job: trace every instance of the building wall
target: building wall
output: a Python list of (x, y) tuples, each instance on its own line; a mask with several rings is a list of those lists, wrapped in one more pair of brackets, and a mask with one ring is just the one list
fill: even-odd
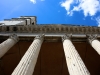
[[(42, 45), (39, 55), (35, 69), (33, 75), (69, 75), (66, 62), (64, 53), (63, 48), (62, 42), (44, 42)], [(24, 54), (25, 53), (32, 42), (33, 41), (20, 41), (10, 49), (0, 60), (1, 60), (0, 63), (0, 73), (1, 73), (0, 75), (11, 75), (11, 73), (12, 73), (14, 69), (17, 65)], [(84, 62), (91, 74), (92, 75), (100, 75), (100, 71), (99, 73), (100, 67), (100, 57), (94, 49), (86, 42), (73, 42), (73, 43), (78, 51), (80, 55)]]
[(30, 25), (30, 19), (27, 19), (27, 25)]
[[(21, 17), (9, 19), (5, 19), (4, 21), (0, 21), (0, 27), (2, 23), (2, 25), (37, 25), (36, 24), (36, 17), (34, 16), (27, 16), (25, 17), (23, 16)], [(27, 20), (27, 24), (26, 24), (26, 20)]]
[(18, 25), (16, 24), (21, 25), (25, 25), (27, 23), (24, 21), (0, 21), (0, 23), (4, 23), (4, 25)]

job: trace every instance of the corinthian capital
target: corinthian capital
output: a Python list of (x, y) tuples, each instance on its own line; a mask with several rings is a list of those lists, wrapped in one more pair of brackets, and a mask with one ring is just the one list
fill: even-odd
[(94, 40), (98, 38), (96, 37), (99, 35), (95, 34), (88, 34), (86, 35), (90, 43)]
[(64, 34), (66, 35), (62, 36), (62, 41), (64, 41), (66, 39), (71, 39), (72, 35), (73, 34)]
[(15, 34), (13, 34), (8, 37), (12, 39), (17, 42), (18, 42), (19, 39), (17, 35)]
[(45, 35), (43, 34), (36, 36), (35, 39), (43, 39)]

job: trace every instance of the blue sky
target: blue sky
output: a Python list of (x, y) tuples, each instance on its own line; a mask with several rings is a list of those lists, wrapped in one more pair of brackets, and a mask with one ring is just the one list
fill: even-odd
[(12, 18), (22, 16), (37, 16), (37, 23), (40, 24), (76, 24), (81, 25), (96, 26), (100, 26), (100, 0), (0, 0), (0, 20)]

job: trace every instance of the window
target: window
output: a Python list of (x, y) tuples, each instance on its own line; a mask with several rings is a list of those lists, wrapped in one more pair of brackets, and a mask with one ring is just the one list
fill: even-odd
[(9, 28), (8, 25), (6, 30), (9, 31)]
[(34, 22), (31, 24), (34, 25)]
[(0, 25), (6, 25), (4, 23), (0, 23)]
[(17, 28), (15, 27), (13, 27), (13, 31), (17, 31)]

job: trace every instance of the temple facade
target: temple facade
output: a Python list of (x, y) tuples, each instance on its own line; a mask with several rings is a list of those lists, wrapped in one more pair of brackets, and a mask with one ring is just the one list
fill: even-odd
[(21, 16), (21, 17), (9, 19), (4, 19), (4, 21), (0, 21), (0, 66), (0, 75), (100, 75), (100, 71), (99, 73), (100, 67), (100, 28), (98, 27), (88, 26), (80, 25), (60, 24), (37, 24), (37, 21), (36, 16)]

